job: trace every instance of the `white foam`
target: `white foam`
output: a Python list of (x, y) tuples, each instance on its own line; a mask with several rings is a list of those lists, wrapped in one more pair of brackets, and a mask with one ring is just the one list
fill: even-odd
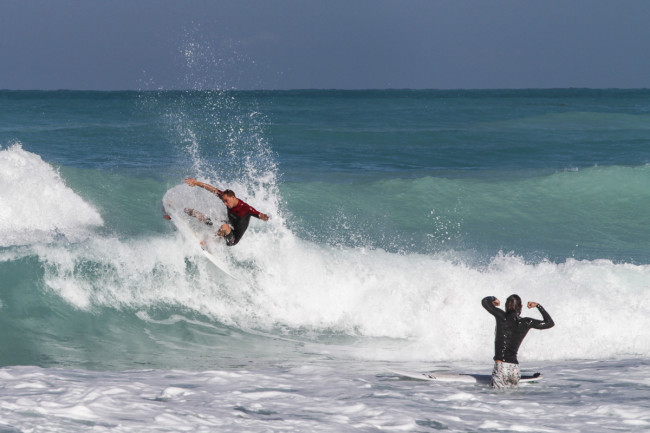
[[(274, 238), (268, 234), (257, 234), (241, 242), (234, 254), (241, 260), (254, 262), (257, 267), (254, 273), (255, 296), (251, 297), (254, 325), (269, 328), (275, 325), (333, 331), (366, 336), (395, 338), (409, 341), (409, 349), (400, 348), (395, 357), (412, 356), (421, 359), (490, 359), (495, 321), (479, 304), (484, 296), (493, 295), (503, 300), (512, 293), (518, 293), (524, 301), (536, 301), (545, 306), (557, 324), (555, 328), (541, 331), (531, 330), (520, 351), (520, 359), (578, 359), (650, 354), (650, 310), (650, 265), (614, 264), (608, 260), (529, 264), (517, 257), (502, 255), (494, 258), (488, 267), (478, 268), (435, 256), (389, 254), (382, 251), (368, 251), (315, 245), (290, 237)], [(542, 318), (536, 310), (524, 309), (524, 316)], [(634, 315), (632, 320), (622, 310)]]
[[(47, 286), (77, 308), (89, 309), (96, 305), (134, 308), (144, 311), (157, 304), (176, 305), (198, 312), (225, 324), (275, 335), (282, 329), (310, 345), (312, 351), (368, 359), (491, 360), (493, 347), (494, 319), (479, 305), (483, 296), (494, 295), (503, 300), (512, 293), (518, 293), (524, 301), (536, 301), (544, 305), (557, 324), (550, 330), (531, 330), (520, 350), (519, 360), (599, 359), (610, 357), (650, 355), (650, 304), (648, 286), (650, 266), (612, 263), (604, 260), (530, 264), (517, 257), (503, 255), (494, 258), (489, 266), (478, 268), (437, 256), (391, 254), (380, 250), (370, 251), (317, 245), (294, 237), (285, 229), (253, 220), (243, 241), (227, 251), (240, 280), (226, 278), (200, 254), (200, 250), (174, 231), (157, 238), (134, 239), (94, 238), (80, 245), (43, 245), (32, 247), (44, 265)], [(334, 333), (363, 337), (354, 344), (316, 344), (320, 336)], [(524, 309), (523, 315), (541, 319), (537, 310)], [(171, 316), (166, 322), (173, 323), (184, 318)], [(188, 279), (188, 262), (194, 270)], [(140, 319), (150, 321), (149, 317), (141, 313)]]
[[(488, 430), (603, 433), (622, 428), (634, 431), (646, 429), (650, 423), (650, 407), (645, 386), (620, 382), (621, 377), (646, 377), (650, 371), (645, 362), (640, 367), (637, 360), (593, 363), (569, 362), (542, 364), (544, 381), (514, 390), (492, 391), (483, 384), (434, 383), (401, 379), (383, 372), (381, 364), (369, 362), (319, 361), (310, 359), (308, 371), (292, 361), (279, 366), (257, 365), (250, 369), (201, 371), (150, 371), (100, 372), (30, 367), (7, 367), (0, 369), (3, 385), (0, 389), (1, 426), (11, 426), (13, 431), (112, 431), (145, 433), (162, 431), (225, 432), (256, 431), (280, 432), (293, 431), (343, 432), (370, 431), (422, 431), (432, 429), (454, 432)], [(459, 366), (473, 371), (478, 366)]]
[(64, 183), (59, 173), (49, 164), (43, 161), (40, 156), (22, 149), (21, 144), (15, 144), (0, 152), (0, 246), (24, 245), (41, 242), (49, 242), (62, 236), (72, 240), (82, 239), (88, 236), (89, 229), (103, 224), (100, 214)]

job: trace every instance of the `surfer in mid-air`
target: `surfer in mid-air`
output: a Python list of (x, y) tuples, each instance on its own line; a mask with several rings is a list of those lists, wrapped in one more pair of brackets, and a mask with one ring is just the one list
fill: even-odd
[(553, 327), (554, 323), (551, 317), (541, 305), (536, 302), (527, 302), (528, 308), (537, 308), (544, 319), (521, 318), (522, 302), (518, 295), (514, 294), (506, 299), (505, 312), (498, 308), (500, 300), (493, 296), (485, 297), (482, 301), (483, 306), (496, 320), (494, 368), (492, 374), (491, 386), (498, 389), (505, 388), (513, 388), (517, 386), (521, 377), (517, 354), (519, 347), (530, 328), (547, 329)]
[[(224, 223), (217, 232), (217, 235), (225, 239), (226, 245), (231, 246), (236, 245), (241, 239), (248, 227), (251, 215), (264, 221), (268, 221), (269, 216), (258, 211), (243, 201), (237, 198), (232, 190), (226, 190), (222, 191), (211, 185), (198, 181), (194, 178), (188, 177), (183, 181), (191, 187), (198, 186), (220, 197), (222, 201), (228, 209), (228, 219), (229, 223)], [(185, 209), (186, 213), (194, 217), (207, 224), (212, 225), (212, 221), (203, 214), (193, 209)]]

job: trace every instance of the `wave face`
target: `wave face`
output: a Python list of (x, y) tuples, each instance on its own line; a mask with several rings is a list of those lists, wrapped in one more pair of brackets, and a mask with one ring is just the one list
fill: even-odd
[[(401, 92), (162, 92), (158, 93), (0, 92), (15, 109), (0, 134), (0, 343), (15, 350), (0, 352), (0, 365), (77, 366), (96, 369), (162, 368), (205, 368), (259, 358), (300, 360), (313, 355), (385, 360), (490, 360), (494, 323), (479, 303), (488, 294), (504, 299), (512, 293), (543, 304), (558, 324), (554, 329), (529, 334), (519, 358), (557, 360), (650, 355), (648, 284), (650, 277), (649, 233), (643, 228), (649, 214), (647, 116), (638, 104), (645, 92)], [(237, 280), (228, 279), (200, 254), (200, 249), (161, 217), (160, 200), (187, 175), (236, 192), (241, 199), (273, 217), (266, 223), (253, 218), (243, 242), (223, 253)], [(225, 218), (223, 205), (208, 194), (200, 205), (216, 220)], [(34, 106), (46, 114), (38, 120), (29, 115)]]
[(391, 251), (427, 253), (454, 250), (479, 250), (479, 258), (492, 257), (500, 251), (513, 252), (530, 260), (549, 259), (562, 262), (565, 258), (593, 259), (604, 258), (620, 261), (648, 262), (648, 254), (644, 245), (650, 240), (648, 232), (640, 229), (644, 223), (646, 212), (650, 211), (646, 185), (650, 180), (650, 165), (632, 167), (594, 167), (512, 179), (495, 178), (487, 180), (460, 178), (440, 178), (428, 176), (415, 179), (393, 179), (335, 184), (320, 182), (289, 183), (282, 186), (282, 196), (288, 200), (291, 211), (301, 217), (301, 225), (296, 231), (319, 242), (336, 242), (351, 246), (373, 246)]

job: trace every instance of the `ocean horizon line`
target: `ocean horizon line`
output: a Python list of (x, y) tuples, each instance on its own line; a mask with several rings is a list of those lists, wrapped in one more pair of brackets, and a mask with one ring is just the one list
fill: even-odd
[(557, 87), (485, 88), (407, 88), (388, 87), (384, 88), (302, 88), (280, 89), (244, 89), (232, 88), (228, 89), (216, 88), (195, 89), (191, 88), (129, 89), (68, 89), (64, 88), (54, 89), (12, 89), (6, 88), (0, 89), (0, 92), (71, 92), (104, 93), (119, 92), (126, 93), (130, 92), (139, 93), (184, 92), (228, 92), (239, 93), (272, 92), (276, 93), (305, 92), (401, 92), (409, 91), (416, 92), (455, 92), (459, 91), (496, 92), (543, 91), (574, 91), (578, 90), (589, 91), (649, 91), (650, 87), (631, 88), (623, 87)]

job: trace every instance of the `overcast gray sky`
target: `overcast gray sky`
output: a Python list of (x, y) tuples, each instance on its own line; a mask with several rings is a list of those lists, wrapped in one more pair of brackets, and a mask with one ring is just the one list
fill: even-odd
[(650, 88), (650, 0), (277, 0), (0, 0), (0, 89), (74, 89), (89, 90), (209, 88), (272, 89), (336, 88), (340, 89), (395, 88), (550, 88), (555, 87)]

